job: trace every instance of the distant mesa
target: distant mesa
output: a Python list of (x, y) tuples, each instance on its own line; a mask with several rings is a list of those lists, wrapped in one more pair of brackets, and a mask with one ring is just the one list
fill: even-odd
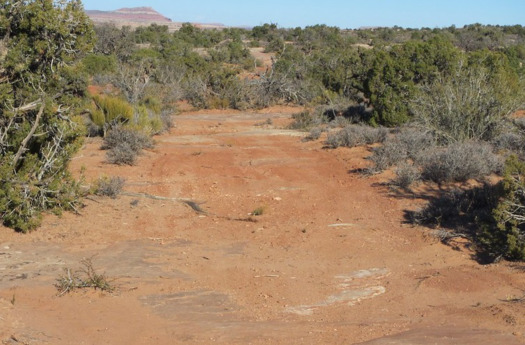
[[(169, 18), (163, 15), (150, 7), (137, 7), (133, 8), (123, 8), (112, 11), (86, 10), (86, 13), (95, 24), (112, 23), (119, 27), (126, 26), (130, 26), (134, 28), (141, 26), (148, 26), (152, 24), (163, 25), (167, 25), (170, 31), (176, 31), (182, 26), (182, 22), (174, 22)], [(203, 28), (225, 28), (225, 26), (221, 24), (211, 24), (199, 23), (193, 25)]]

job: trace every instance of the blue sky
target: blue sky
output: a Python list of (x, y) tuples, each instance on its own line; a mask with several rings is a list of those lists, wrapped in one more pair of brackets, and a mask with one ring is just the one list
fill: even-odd
[(83, 0), (85, 8), (91, 10), (113, 10), (124, 7), (150, 6), (174, 21), (181, 22), (221, 23), (231, 26), (253, 26), (268, 23), (275, 23), (284, 28), (322, 24), (344, 28), (357, 28), (365, 26), (397, 26), (413, 28), (429, 27), (433, 28), (454, 25), (461, 27), (466, 24), (476, 23), (497, 25), (511, 25), (518, 24), (525, 25), (525, 0), (323, 0), (259, 0), (255, 1), (243, 0), (146, 0)]

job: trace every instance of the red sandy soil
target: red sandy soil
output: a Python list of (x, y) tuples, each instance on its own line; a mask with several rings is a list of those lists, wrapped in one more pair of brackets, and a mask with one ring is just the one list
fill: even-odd
[[(42, 227), (26, 236), (0, 227), (0, 343), (9, 344), (432, 344), (525, 344), (525, 302), (512, 301), (524, 295), (525, 265), (502, 262), (483, 266), (474, 261), (467, 245), (461, 242), (454, 248), (442, 244), (425, 229), (404, 224), (404, 211), (418, 209), (424, 200), (394, 193), (385, 186), (385, 175), (365, 177), (351, 171), (367, 166), (368, 148), (325, 150), (321, 141), (301, 142), (302, 133), (284, 130), (294, 109), (274, 109), (256, 113), (226, 112), (196, 112), (175, 116), (176, 128), (156, 138), (157, 146), (141, 155), (136, 166), (116, 166), (105, 163), (105, 152), (100, 150), (101, 139), (88, 139), (70, 167), (76, 175), (85, 167), (86, 184), (103, 176), (126, 177), (125, 194), (113, 199), (91, 195), (78, 215), (45, 216)], [(90, 258), (97, 272), (106, 274), (116, 288), (112, 293), (80, 289), (59, 297), (53, 284), (65, 268), (80, 269), (82, 258)], [(200, 214), (175, 198), (188, 198), (198, 203), (207, 214)], [(256, 208), (263, 208), (261, 216), (249, 216)], [(166, 198), (161, 200), (144, 197), (145, 193)]]

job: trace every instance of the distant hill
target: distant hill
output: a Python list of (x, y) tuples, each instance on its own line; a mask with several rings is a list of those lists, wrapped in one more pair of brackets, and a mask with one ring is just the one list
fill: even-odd
[[(85, 12), (95, 24), (112, 23), (119, 27), (126, 26), (130, 26), (134, 28), (141, 26), (148, 26), (152, 24), (164, 25), (168, 26), (170, 31), (176, 31), (182, 26), (182, 22), (175, 22), (150, 7), (138, 7), (134, 8), (124, 8), (113, 11), (85, 10)], [(218, 29), (225, 28), (224, 24), (216, 24), (194, 23), (195, 26), (203, 28)]]

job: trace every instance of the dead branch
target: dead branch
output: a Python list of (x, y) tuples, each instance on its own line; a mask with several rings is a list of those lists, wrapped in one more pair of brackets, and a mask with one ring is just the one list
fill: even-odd
[(141, 197), (148, 198), (156, 200), (166, 200), (178, 202), (185, 204), (190, 207), (196, 212), (199, 214), (207, 214), (207, 212), (200, 207), (198, 203), (190, 199), (182, 198), (172, 198), (153, 195), (146, 193), (121, 192), (120, 194), (123, 195), (135, 197)]
[(13, 167), (17, 165), (22, 155), (26, 150), (26, 147), (29, 142), (35, 133), (37, 129), (44, 111), (45, 107), (45, 103), (42, 103), (35, 119), (35, 121), (30, 131), (26, 137), (25, 137), (20, 146), (13, 160)]

